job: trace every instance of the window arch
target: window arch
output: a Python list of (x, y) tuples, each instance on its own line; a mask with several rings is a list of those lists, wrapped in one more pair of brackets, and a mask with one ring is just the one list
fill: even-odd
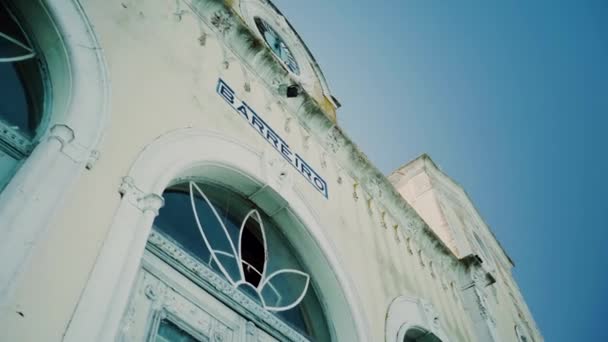
[(265, 310), (274, 314), (293, 329), (310, 340), (319, 341), (330, 341), (330, 335), (321, 303), (314, 289), (309, 283), (314, 281), (305, 270), (289, 241), (285, 237), (281, 230), (289, 227), (282, 227), (278, 224), (254, 203), (227, 187), (211, 182), (196, 182), (190, 181), (176, 184), (167, 189), (162, 195), (166, 203), (155, 220), (153, 229), (179, 248), (197, 260), (198, 266), (211, 269), (237, 290), (243, 293)]
[(43, 54), (39, 53), (35, 43), (26, 31), (18, 12), (12, 8), (5, 1), (0, 0), (0, 192), (3, 189), (22, 162), (30, 153), (36, 143), (39, 136), (45, 110), (45, 101), (46, 77), (43, 72), (45, 63)]
[[(137, 271), (146, 252), (146, 242), (156, 235), (152, 229), (152, 223), (163, 202), (161, 195), (168, 188), (185, 180), (209, 181), (219, 183), (253, 202), (271, 217), (279, 227), (290, 227), (281, 231), (292, 244), (303, 264), (310, 272), (313, 280), (311, 284), (322, 301), (323, 310), (327, 317), (332, 340), (339, 341), (372, 340), (368, 323), (364, 318), (364, 308), (343, 267), (312, 206), (281, 176), (280, 171), (270, 167), (263, 152), (241, 141), (199, 128), (185, 128), (168, 132), (155, 140), (143, 150), (134, 162), (119, 188), (122, 197), (104, 243), (64, 336), (66, 342), (103, 339), (113, 340), (119, 332), (123, 313), (128, 313), (129, 297), (137, 280)], [(225, 291), (226, 296), (241, 297), (240, 292), (224, 288), (218, 282), (216, 290)], [(266, 311), (262, 315), (269, 319), (285, 324), (274, 315)], [(220, 278), (215, 271), (205, 273), (211, 278)]]
[(448, 342), (449, 340), (441, 326), (439, 317), (431, 303), (423, 299), (419, 298), (402, 295), (394, 298), (390, 305), (387, 312), (385, 326), (385, 341), (408, 342)]

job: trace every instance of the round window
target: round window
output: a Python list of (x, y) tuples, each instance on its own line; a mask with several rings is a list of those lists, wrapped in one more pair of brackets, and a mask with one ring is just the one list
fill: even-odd
[(266, 43), (272, 51), (275, 56), (286, 66), (289, 71), (296, 75), (300, 75), (300, 68), (293, 54), (283, 39), (272, 26), (262, 19), (255, 16), (254, 20), (258, 30)]

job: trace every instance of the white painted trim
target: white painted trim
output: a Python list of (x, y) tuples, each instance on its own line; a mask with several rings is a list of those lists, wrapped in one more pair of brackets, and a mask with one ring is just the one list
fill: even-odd
[(27, 26), (33, 26), (34, 35), (39, 37), (41, 45), (48, 45), (47, 65), (50, 73), (52, 104), (47, 122), (51, 123), (50, 128), (43, 133), (39, 143), (5, 188), (0, 194), (0, 288), (0, 306), (7, 304), (10, 300), (34, 245), (44, 237), (51, 219), (61, 206), (66, 195), (86, 167), (91, 167), (99, 143), (108, 121), (108, 110), (109, 92), (105, 61), (93, 29), (78, 0), (43, 0), (35, 1), (14, 2), (16, 6), (27, 11), (36, 11), (36, 22), (27, 22)]
[(330, 241), (325, 235), (323, 227), (309, 210), (307, 205), (291, 187), (272, 188), (272, 184), (276, 184), (275, 176), (265, 166), (264, 152), (254, 150), (248, 145), (213, 132), (189, 128), (170, 132), (158, 138), (143, 150), (134, 163), (125, 179), (129, 181), (128, 185), (121, 187), (132, 190), (125, 192), (96, 263), (66, 332), (64, 341), (111, 341), (117, 333), (122, 315), (128, 303), (129, 293), (134, 283), (155, 213), (161, 202), (157, 200), (152, 208), (145, 208), (137, 205), (141, 198), (160, 198), (164, 190), (177, 180), (195, 177), (200, 169), (207, 165), (218, 165), (241, 174), (260, 184), (260, 188), (271, 189), (280, 195), (289, 204), (288, 208), (306, 228), (314, 243), (306, 248), (319, 251), (323, 259), (316, 259), (315, 267), (325, 270), (320, 287), (326, 286), (320, 296), (326, 307), (330, 327), (333, 331), (334, 339), (338, 341), (371, 341), (371, 336), (360, 300), (341, 264)]

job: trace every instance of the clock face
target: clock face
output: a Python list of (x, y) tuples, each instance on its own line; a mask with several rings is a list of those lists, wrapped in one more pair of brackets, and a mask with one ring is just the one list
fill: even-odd
[(257, 16), (254, 20), (257, 27), (264, 40), (278, 59), (282, 61), (289, 70), (291, 72), (296, 75), (300, 74), (299, 66), (294, 56), (281, 37), (267, 22)]

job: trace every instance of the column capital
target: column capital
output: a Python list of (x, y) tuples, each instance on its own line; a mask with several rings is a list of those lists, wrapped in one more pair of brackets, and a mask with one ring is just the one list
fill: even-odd
[(129, 176), (124, 176), (118, 190), (124, 200), (125, 199), (143, 212), (150, 211), (157, 215), (164, 204), (164, 198), (160, 195), (153, 193), (145, 193), (135, 185), (134, 179)]

